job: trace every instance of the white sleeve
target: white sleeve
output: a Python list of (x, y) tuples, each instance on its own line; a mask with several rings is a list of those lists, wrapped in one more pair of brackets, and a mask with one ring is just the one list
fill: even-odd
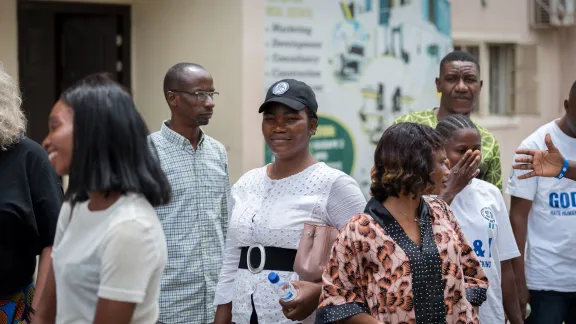
[(336, 179), (332, 185), (327, 202), (326, 209), (328, 217), (328, 224), (341, 230), (348, 222), (352, 217), (359, 213), (363, 212), (366, 206), (366, 200), (357, 183), (353, 178), (347, 175), (341, 175)]
[[(538, 177), (534, 177), (527, 179), (518, 179), (519, 175), (530, 172), (525, 170), (519, 170), (511, 169), (511, 173), (508, 182), (508, 186), (506, 191), (509, 195), (528, 200), (533, 201), (535, 197), (537, 192), (538, 182)], [(526, 148), (540, 150), (539, 146), (531, 140), (526, 140), (517, 148)], [(512, 162), (513, 164), (515, 158), (521, 155), (515, 155)]]
[(498, 236), (496, 239), (496, 248), (500, 262), (518, 257), (520, 254), (511, 226), (507, 209), (503, 198), (499, 190), (495, 194), (496, 203), (494, 212), (498, 225)]
[(69, 223), (71, 218), (71, 207), (70, 203), (66, 202), (62, 205), (58, 218), (57, 225), (54, 240), (53, 247), (56, 248), (59, 244), (62, 239), (64, 232), (68, 226)]
[(220, 273), (218, 282), (216, 287), (214, 303), (216, 306), (228, 303), (232, 301), (232, 297), (234, 293), (234, 282), (240, 259), (241, 253), (241, 249), (236, 246), (236, 237), (235, 233), (236, 229), (231, 227), (231, 220), (235, 207), (235, 200), (238, 198), (234, 192), (234, 186), (231, 192), (231, 197), (229, 201), (228, 208), (229, 215), (228, 220), (228, 229), (226, 237), (226, 246), (223, 255), (223, 264)]
[(117, 301), (137, 303), (143, 302), (152, 274), (158, 269), (161, 256), (154, 241), (154, 235), (145, 225), (134, 219), (130, 219), (115, 224), (114, 228), (107, 233), (100, 250), (101, 263), (100, 284), (98, 291), (98, 297)]

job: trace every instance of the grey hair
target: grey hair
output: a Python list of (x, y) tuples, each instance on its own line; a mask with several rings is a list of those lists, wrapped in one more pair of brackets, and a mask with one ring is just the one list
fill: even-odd
[(17, 143), (26, 130), (26, 118), (21, 108), (22, 100), (18, 84), (6, 71), (0, 62), (0, 150), (5, 150), (12, 144)]

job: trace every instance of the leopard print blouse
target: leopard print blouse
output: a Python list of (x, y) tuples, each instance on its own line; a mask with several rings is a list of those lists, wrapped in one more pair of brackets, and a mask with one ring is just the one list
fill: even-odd
[(333, 323), (361, 313), (366, 313), (386, 324), (415, 323), (456, 323), (460, 324), (479, 323), (477, 314), (478, 308), (486, 298), (488, 281), (476, 256), (466, 240), (449, 206), (443, 200), (427, 197), (420, 202), (421, 245), (417, 246), (407, 235), (383, 205), (375, 199), (370, 200), (364, 212), (352, 218), (342, 231), (334, 245), (328, 265), (323, 277), (323, 288), (316, 323)]

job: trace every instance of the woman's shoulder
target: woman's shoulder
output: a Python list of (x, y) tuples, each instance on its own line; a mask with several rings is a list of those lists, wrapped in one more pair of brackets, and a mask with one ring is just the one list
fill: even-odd
[(38, 161), (42, 163), (49, 161), (47, 152), (45, 150), (40, 144), (28, 138), (29, 137), (22, 136), (18, 141), (14, 143), (7, 147), (7, 151), (17, 155), (27, 162), (30, 160), (34, 162)]
[(115, 240), (135, 240), (148, 246), (143, 248), (148, 248), (151, 246), (161, 247), (165, 242), (165, 238), (162, 226), (153, 206), (148, 201), (144, 196), (137, 194), (129, 194), (122, 197), (118, 206), (113, 206), (108, 217), (109, 220), (103, 235), (104, 241)]
[(430, 217), (437, 219), (442, 219), (451, 220), (453, 217), (452, 211), (449, 205), (445, 201), (441, 199), (436, 196), (424, 196), (423, 199), (428, 206), (430, 210)]
[(137, 226), (147, 230), (156, 229), (162, 226), (161, 225), (156, 213), (155, 209), (143, 195), (131, 193), (123, 196), (113, 206), (109, 207), (110, 211), (109, 212), (110, 226), (112, 227), (119, 226), (119, 224), (123, 224), (123, 226)]
[(133, 193), (129, 193), (122, 196), (120, 199), (118, 206), (118, 212), (129, 212), (132, 214), (141, 214), (143, 213), (147, 215), (155, 214), (155, 209), (147, 199), (144, 195), (140, 194)]
[(332, 167), (323, 162), (318, 162), (316, 165), (316, 172), (321, 172), (325, 174), (325, 176), (333, 180), (334, 181), (337, 179), (342, 178), (346, 178), (353, 179), (353, 178), (344, 172), (338, 169)]
[(48, 156), (47, 152), (45, 150), (42, 146), (42, 145), (32, 140), (25, 136), (23, 136), (18, 142), (16, 145), (20, 146), (20, 147), (34, 155), (43, 157)]
[(369, 244), (375, 244), (376, 247), (382, 244), (389, 244), (392, 240), (389, 235), (383, 227), (379, 225), (377, 221), (368, 213), (358, 213), (351, 218), (341, 231), (339, 237), (343, 245), (344, 244), (351, 244), (355, 245), (362, 242), (372, 242)]
[(329, 166), (323, 162), (319, 162), (315, 170), (314, 175), (311, 180), (317, 179), (322, 183), (329, 189), (339, 188), (344, 187), (353, 187), (360, 192), (360, 188), (357, 182), (354, 178), (340, 170), (334, 168)]
[(449, 208), (449, 206), (446, 202), (435, 195), (430, 195), (428, 196), (423, 196), (424, 201), (430, 208), (435, 209), (440, 209), (446, 212)]
[(350, 219), (343, 228), (341, 232), (350, 232), (352, 233), (360, 231), (361, 233), (361, 229), (366, 227), (370, 227), (371, 225), (375, 224), (375, 220), (368, 214), (363, 212), (355, 215), (351, 218)]
[(496, 197), (502, 196), (501, 191), (494, 185), (493, 184), (486, 181), (480, 179), (474, 178), (472, 181), (470, 185), (473, 190), (478, 194), (483, 195), (481, 196), (487, 195), (491, 196)]
[(71, 217), (72, 211), (72, 206), (70, 202), (66, 200), (65, 200), (62, 205), (59, 213), (58, 220), (58, 226), (62, 226), (66, 227), (68, 224)]
[(265, 170), (266, 172), (267, 165), (265, 165), (265, 166), (252, 169), (243, 174), (237, 181), (234, 185), (236, 187), (243, 186), (248, 184), (252, 182), (256, 179), (261, 179), (266, 174)]
[(144, 196), (137, 194), (129, 194), (122, 197), (119, 205), (112, 210), (108, 216), (108, 221), (102, 232), (101, 248), (124, 248), (131, 254), (137, 255), (143, 253), (153, 256), (152, 263), (154, 266), (158, 266), (163, 258), (164, 260), (167, 254), (166, 247), (166, 239), (162, 226), (153, 206), (148, 201)]

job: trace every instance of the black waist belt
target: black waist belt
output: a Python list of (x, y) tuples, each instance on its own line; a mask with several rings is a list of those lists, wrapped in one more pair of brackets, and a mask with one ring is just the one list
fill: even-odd
[[(251, 247), (241, 247), (241, 258), (238, 267), (241, 269), (247, 269), (254, 273), (257, 273), (263, 270), (267, 270), (288, 271), (292, 272), (294, 271), (293, 267), (297, 251), (298, 250), (273, 247), (254, 247), (250, 250), (250, 255), (248, 252)], [(264, 250), (264, 263), (262, 266), (262, 262), (261, 248)]]

